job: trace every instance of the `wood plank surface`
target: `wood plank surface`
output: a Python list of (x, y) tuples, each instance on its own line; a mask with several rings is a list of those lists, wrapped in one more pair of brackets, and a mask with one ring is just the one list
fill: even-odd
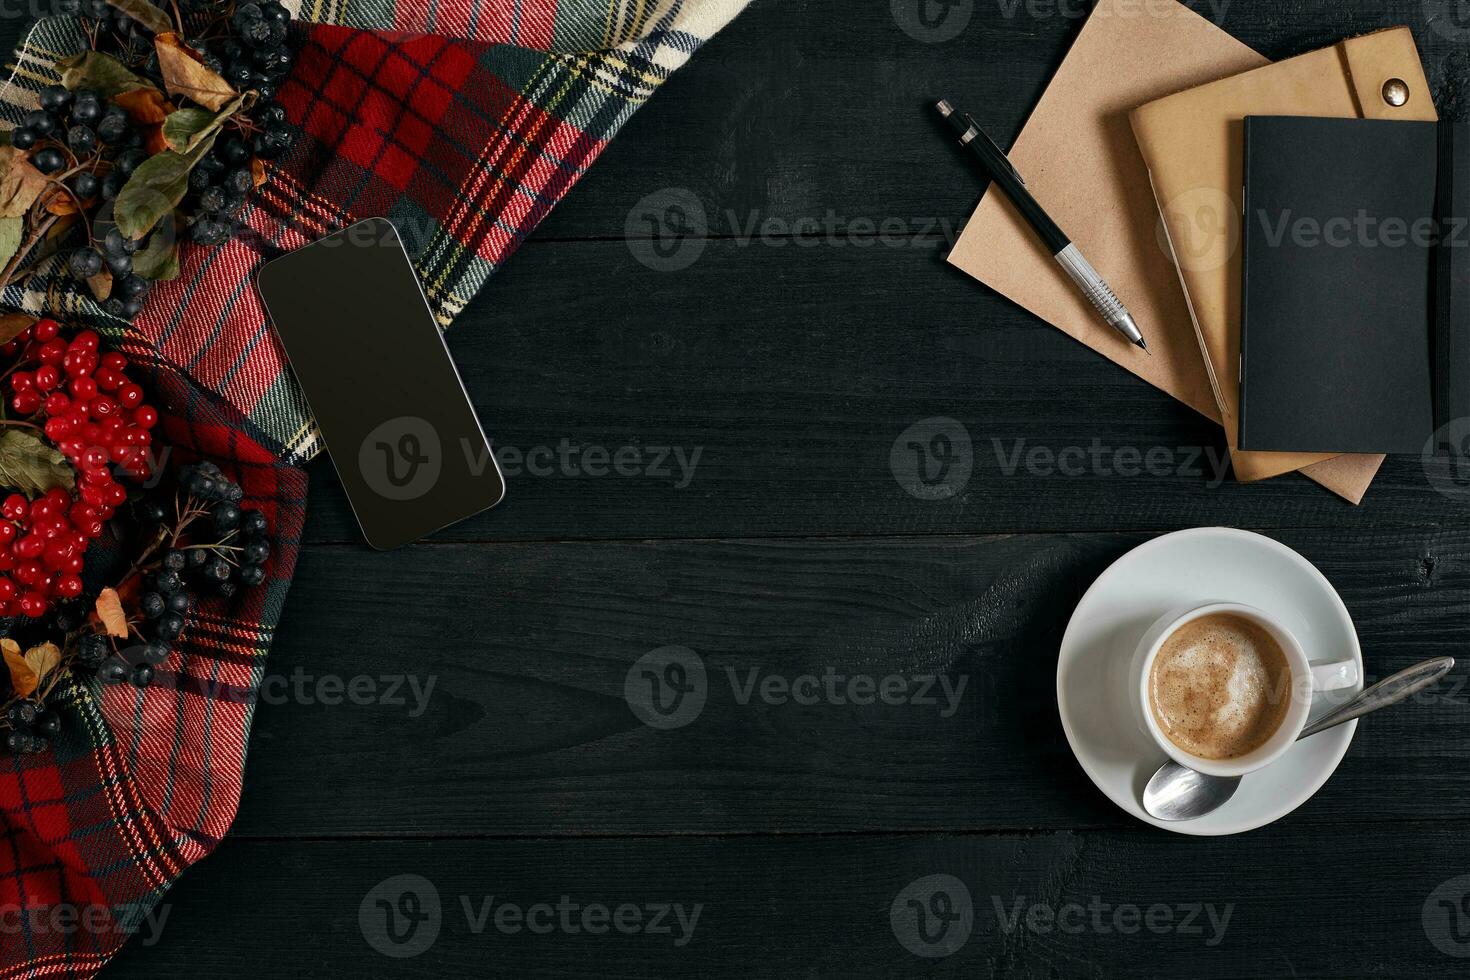
[[(646, 268), (623, 243), (584, 243), (526, 253), (485, 289), (478, 314), (449, 332), (450, 345), (481, 418), (508, 470), (508, 496), (500, 507), (438, 534), (440, 541), (955, 533), (1158, 529), (1207, 524), (1344, 528), (1383, 524), (1455, 524), (1470, 514), (1470, 483), (1458, 483), (1442, 457), (1430, 460), (1433, 484), (1420, 457), (1393, 457), (1356, 509), (1298, 474), (1246, 486), (1229, 477), (1220, 428), (944, 265), (935, 243), (911, 242), (900, 247), (788, 249), (716, 241), (691, 267), (673, 275)], [(311, 543), (360, 541), (334, 475), (319, 463), (306, 536)], [(932, 449), (938, 418), (959, 423), (946, 456)], [(947, 496), (910, 494), (922, 458), (924, 475), (936, 479)]]
[[(1080, 595), (1103, 568), (1146, 537), (1134, 534), (420, 546), (384, 556), (340, 547), (308, 547), (275, 647), (256, 725), (244, 802), (234, 833), (243, 836), (402, 834), (640, 834), (1052, 828), (1130, 825), (1089, 783), (1071, 756), (1055, 710), (1055, 665), (1061, 634)], [(1339, 590), (1358, 628), (1369, 673), (1380, 677), (1432, 655), (1462, 655), (1470, 596), (1470, 532), (1462, 530), (1293, 531), (1278, 536), (1317, 564)], [(1364, 722), (1338, 775), (1290, 821), (1350, 826), (1436, 814), (1470, 817), (1469, 662), (1436, 695)], [(705, 706), (677, 728), (650, 728), (625, 698), (625, 682), (642, 657), (669, 645), (684, 648), (705, 673)], [(843, 695), (854, 677), (895, 684), (894, 704), (854, 705)], [(838, 693), (791, 704), (783, 685), (831, 674)]]
[[(503, 507), (391, 555), (365, 548), (328, 460), (314, 461), (306, 542), (257, 712), (241, 814), (218, 852), (187, 873), (105, 975), (245, 977), (1096, 977), (1461, 977), (1469, 948), (1470, 664), (1431, 696), (1364, 722), (1334, 779), (1279, 824), (1235, 838), (1183, 839), (1135, 823), (1095, 790), (1072, 758), (1055, 713), (1057, 643), (1080, 594), (1111, 561), (1158, 532), (1215, 523), (1261, 530), (1302, 552), (1338, 587), (1359, 631), (1371, 677), (1465, 647), (1470, 635), (1470, 483), (1450, 459), (1392, 458), (1357, 509), (1296, 475), (1245, 487), (1224, 476), (1220, 430), (946, 266), (942, 258), (981, 187), (926, 109), (940, 95), (962, 102), (1005, 144), (1013, 138), (1083, 22), (1078, 0), (934, 0), (926, 13), (963, 17), (953, 37), (928, 44), (901, 26), (918, 0), (755, 2), (669, 82), (461, 317), (448, 341), (485, 425), (512, 471)], [(1442, 113), (1465, 117), (1470, 22), (1450, 0), (1347, 5), (1320, 0), (1198, 0), (1192, 6), (1273, 59), (1402, 22), (1412, 26)], [(672, 646), (692, 652), (708, 674), (704, 707), (679, 728), (645, 724), (626, 684), (645, 656)], [(935, 704), (777, 703), (741, 686), (831, 674), (913, 685), (929, 676)], [(680, 903), (693, 928), (666, 914), (669, 931), (514, 928), (515, 914), (565, 897), (579, 909), (635, 907), (643, 925), (661, 903)], [(432, 894), (440, 901), (437, 937), (419, 950), (403, 913)], [(920, 933), (916, 910), (970, 912), (969, 927)], [(674, 208), (696, 233), (676, 240), (657, 226)], [(7, 47), (30, 14), (0, 17)]]
[[(1279, 826), (1244, 836), (1198, 840), (1133, 830), (1086, 833), (792, 837), (237, 842), (193, 871), (164, 901), (169, 912), (157, 932), (147, 925), (111, 968), (112, 976), (308, 977), (742, 977), (1191, 978), (1242, 980), (1271, 976), (1319, 978), (1463, 976), (1434, 940), (1459, 950), (1443, 900), (1464, 895), (1463, 821), (1369, 827), (1347, 838), (1330, 828)], [(396, 911), (408, 893), (420, 897), (419, 916), (440, 912), (411, 932), (401, 911), (394, 921), (404, 945), (392, 946), (382, 901)], [(961, 918), (926, 923), (935, 943), (922, 943), (911, 901)], [(591, 925), (607, 932), (588, 935), (581, 917), (592, 908)], [(937, 884), (951, 900), (935, 906)], [(378, 950), (417, 953), (397, 959)], [(622, 908), (622, 932), (610, 924)]]

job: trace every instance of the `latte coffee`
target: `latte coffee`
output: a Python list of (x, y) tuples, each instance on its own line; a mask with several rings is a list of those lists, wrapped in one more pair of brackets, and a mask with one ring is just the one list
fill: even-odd
[(1291, 672), (1285, 653), (1272, 635), (1256, 622), (1229, 612), (1200, 617), (1178, 628), (1163, 643), (1152, 664), (1148, 685), (1151, 712), (1161, 732), (1185, 753), (1211, 760), (1228, 760), (1244, 756), (1264, 745), (1281, 726), (1291, 702)]

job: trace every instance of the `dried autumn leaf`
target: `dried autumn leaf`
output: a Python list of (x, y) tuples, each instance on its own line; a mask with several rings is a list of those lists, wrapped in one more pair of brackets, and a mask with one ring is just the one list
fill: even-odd
[(60, 452), (28, 432), (10, 427), (0, 434), (0, 487), (7, 487), (32, 497), (56, 487), (71, 490), (75, 485), (75, 473)]
[(253, 186), (258, 188), (265, 183), (267, 176), (265, 165), (263, 161), (258, 157), (252, 157), (250, 163)]
[(61, 238), (77, 224), (78, 220), (77, 215), (69, 215), (67, 216), (61, 216), (52, 226), (45, 236), (48, 242)]
[(173, 109), (162, 92), (152, 88), (130, 91), (113, 96), (112, 101), (126, 111), (131, 121), (141, 126), (152, 126), (161, 124)]
[(0, 344), (6, 343), (35, 324), (38, 318), (29, 314), (15, 312), (13, 313), (0, 314)]
[(28, 649), (24, 655), (24, 661), (35, 674), (37, 686), (44, 684), (49, 675), (61, 664), (61, 650), (53, 643), (48, 641)]
[(0, 266), (7, 264), (19, 250), (22, 244), (24, 236), (24, 219), (20, 217), (5, 217), (0, 219)]
[(41, 192), (48, 184), (47, 178), (29, 162), (24, 152), (9, 146), (0, 147), (0, 217), (21, 217), (25, 215)]
[(38, 685), (39, 679), (35, 671), (23, 655), (17, 642), (9, 638), (0, 639), (0, 655), (2, 655), (11, 678), (13, 688), (18, 696), (26, 697), (33, 693)]
[(147, 0), (105, 0), (108, 4), (140, 23), (153, 33), (172, 31), (175, 24), (164, 11)]
[(44, 208), (48, 213), (59, 216), (75, 214), (79, 211), (75, 198), (64, 190), (57, 189), (48, 195), (44, 203)]
[(86, 280), (88, 285), (94, 296), (100, 302), (106, 301), (111, 295), (113, 284), (113, 275), (109, 269), (103, 268), (96, 274)]
[(211, 110), (219, 111), (237, 97), (238, 93), (224, 78), (203, 64), (199, 55), (185, 44), (176, 33), (166, 31), (155, 36), (155, 49), (166, 90), (171, 95), (184, 97)]
[(124, 639), (128, 634), (127, 620), (119, 594), (116, 589), (109, 587), (103, 589), (96, 600), (95, 611), (98, 619), (109, 635)]
[(157, 89), (149, 81), (135, 74), (110, 55), (92, 50), (68, 57), (58, 61), (63, 86), (69, 90), (84, 88), (96, 90), (105, 98), (113, 98), (122, 93), (142, 89)]
[(144, 148), (149, 155), (155, 155), (170, 149), (162, 125), (151, 125), (146, 128), (143, 135), (144, 139)]

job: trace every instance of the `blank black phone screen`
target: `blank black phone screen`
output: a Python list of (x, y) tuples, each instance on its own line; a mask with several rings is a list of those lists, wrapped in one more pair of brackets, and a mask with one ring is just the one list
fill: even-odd
[(400, 546), (497, 504), (506, 492), (500, 471), (395, 226), (384, 218), (370, 218), (263, 265), (257, 283), (291, 366), (303, 389), (367, 542), (380, 550)]

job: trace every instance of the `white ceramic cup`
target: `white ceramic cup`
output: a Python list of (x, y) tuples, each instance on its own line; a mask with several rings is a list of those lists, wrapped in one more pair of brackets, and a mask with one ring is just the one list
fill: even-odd
[[(1240, 776), (1274, 762), (1292, 746), (1307, 723), (1315, 693), (1356, 686), (1360, 679), (1356, 661), (1351, 658), (1328, 663), (1310, 663), (1300, 643), (1282, 623), (1256, 607), (1230, 602), (1215, 602), (1166, 613), (1144, 633), (1134, 655), (1130, 679), (1134, 703), (1144, 729), (1175, 762), (1205, 774), (1228, 777)], [(1289, 695), (1292, 700), (1277, 731), (1261, 746), (1242, 756), (1224, 760), (1201, 758), (1185, 751), (1169, 739), (1157, 724), (1150, 704), (1149, 681), (1154, 662), (1165, 641), (1180, 628), (1200, 618), (1217, 614), (1231, 614), (1255, 623), (1275, 639), (1285, 655), (1290, 673)]]

